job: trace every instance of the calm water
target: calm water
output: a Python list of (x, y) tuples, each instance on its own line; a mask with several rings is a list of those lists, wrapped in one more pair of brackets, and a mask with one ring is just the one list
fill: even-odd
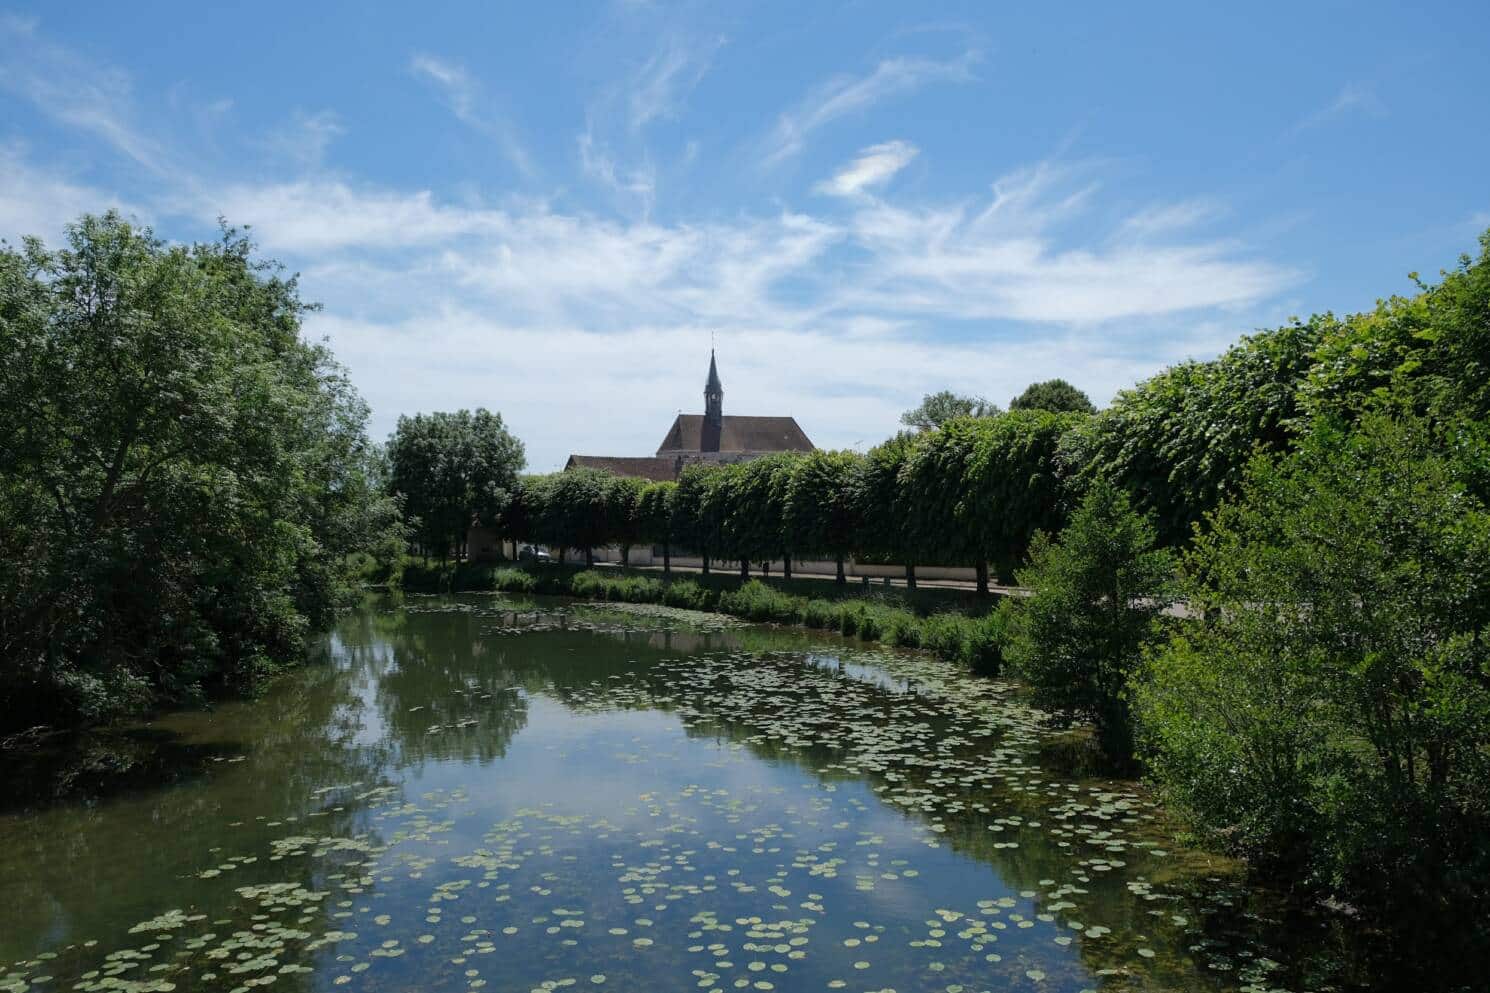
[(1282, 950), (1291, 932), (1228, 892), (1221, 871), (1171, 845), (1152, 805), (1129, 785), (1057, 773), (1050, 730), (1009, 685), (973, 680), (927, 657), (867, 652), (851, 643), (659, 610), (612, 610), (460, 596), (378, 605), (348, 619), (327, 641), (326, 660), (284, 680), (263, 700), (168, 717), (109, 749), (66, 800), (0, 814), (0, 989), (319, 990), (681, 990), (1026, 991), (1305, 989), (1317, 978)]

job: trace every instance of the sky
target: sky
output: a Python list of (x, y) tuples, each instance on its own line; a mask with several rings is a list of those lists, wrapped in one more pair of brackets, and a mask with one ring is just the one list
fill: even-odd
[(561, 467), (568, 454), (651, 455), (677, 411), (700, 412), (710, 346), (717, 348), (727, 414), (792, 414), (819, 447), (867, 447), (896, 431), (899, 414), (940, 388), (1007, 401), (1030, 382), (1063, 376), (1099, 403), (1173, 362), (1213, 357), (1243, 334), (1318, 311), (1355, 312), (1455, 263), (1490, 225), (1490, 3), (1471, 2), (1227, 4), (757, 3), (262, 3), (247, 5), (139, 2), (0, 5), (0, 238), (57, 240), (79, 214), (117, 208), (171, 241), (214, 238), (219, 218), (249, 228), (262, 253), (300, 274), (308, 336), (327, 340), (372, 409), (370, 433), (383, 439), (401, 414), (481, 406), (501, 413), (539, 472)]

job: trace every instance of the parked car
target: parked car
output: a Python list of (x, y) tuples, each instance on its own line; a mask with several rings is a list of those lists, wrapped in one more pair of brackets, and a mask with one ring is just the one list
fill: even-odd
[(520, 561), (529, 561), (546, 563), (551, 561), (551, 557), (548, 551), (533, 545), (524, 545), (520, 548), (518, 557)]

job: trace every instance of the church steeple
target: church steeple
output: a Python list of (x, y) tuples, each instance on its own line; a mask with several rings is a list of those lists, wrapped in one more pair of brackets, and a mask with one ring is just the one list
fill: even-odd
[(705, 401), (705, 420), (713, 425), (718, 426), (722, 424), (722, 404), (723, 388), (718, 372), (713, 349), (712, 348), (708, 375), (704, 391)]

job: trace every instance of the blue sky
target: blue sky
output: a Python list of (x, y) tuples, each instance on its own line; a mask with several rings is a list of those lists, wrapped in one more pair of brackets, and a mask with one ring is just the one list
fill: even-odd
[(820, 447), (874, 444), (924, 392), (948, 387), (1005, 402), (1029, 381), (1063, 375), (1104, 403), (1118, 390), (1178, 359), (1211, 357), (1242, 333), (1318, 310), (1354, 311), (1454, 262), (1490, 224), (1490, 4), (1068, 5), (841, 3), (279, 4), (245, 8), (196, 3), (32, 4), (0, 10), (0, 238), (34, 233), (52, 241), (78, 213), (118, 206), (172, 240), (211, 236), (218, 215), (252, 227), (263, 251), (301, 273), (305, 296), (323, 303), (307, 331), (328, 339), (373, 408), (373, 434), (384, 436), (400, 413), (481, 405), (500, 411), (527, 445), (534, 470), (557, 468), (568, 453), (650, 454), (677, 410), (698, 411), (711, 338), (717, 342), (727, 413), (794, 414)]

